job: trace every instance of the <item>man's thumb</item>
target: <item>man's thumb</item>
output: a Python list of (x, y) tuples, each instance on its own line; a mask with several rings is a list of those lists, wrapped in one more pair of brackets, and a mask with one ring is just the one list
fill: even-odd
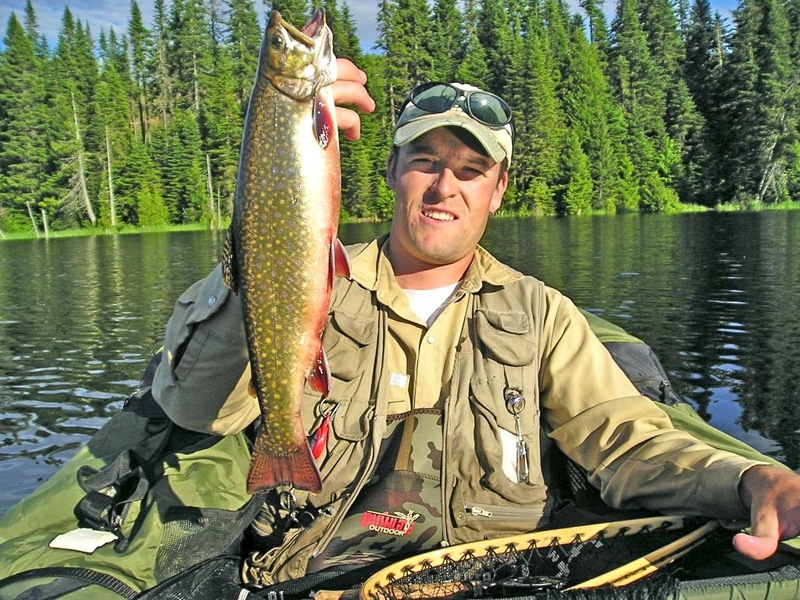
[(774, 554), (777, 549), (778, 540), (767, 537), (760, 537), (744, 533), (737, 533), (733, 539), (733, 544), (736, 550), (746, 557), (757, 560), (763, 560)]

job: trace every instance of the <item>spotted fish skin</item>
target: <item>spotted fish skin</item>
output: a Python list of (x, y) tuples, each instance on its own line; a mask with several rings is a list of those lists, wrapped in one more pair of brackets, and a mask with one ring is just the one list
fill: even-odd
[(252, 376), (252, 388), (259, 401), (262, 423), (254, 445), (247, 485), (249, 493), (282, 485), (313, 491), (321, 489), (321, 478), (301, 423), (300, 404), (306, 380), (321, 393), (327, 394), (330, 378), (320, 340), (327, 316), (334, 273), (349, 275), (337, 234), (341, 190), (338, 138), (330, 84), (336, 79), (336, 64), (332, 49), (332, 37), (323, 12), (319, 10), (300, 31), (274, 11), (270, 15), (260, 53), (259, 66), (246, 117), (242, 143), (233, 217), (223, 258), (227, 283), (241, 298)]

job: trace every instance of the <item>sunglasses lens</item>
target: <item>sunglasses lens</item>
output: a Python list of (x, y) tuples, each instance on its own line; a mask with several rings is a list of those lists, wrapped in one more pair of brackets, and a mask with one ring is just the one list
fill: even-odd
[[(427, 83), (417, 86), (412, 92), (410, 98), (412, 103), (421, 110), (431, 113), (442, 113), (447, 111), (457, 103), (473, 118), (482, 123), (494, 127), (502, 127), (511, 122), (511, 109), (503, 100), (493, 94), (480, 91), (472, 91), (464, 92), (451, 85), (444, 83)], [(467, 106), (462, 105), (466, 102)]]
[(511, 115), (510, 107), (498, 97), (493, 95), (481, 92), (474, 92), (468, 96), (469, 109), (473, 117), (482, 122), (489, 125), (504, 125), (510, 121)]
[(457, 97), (458, 91), (451, 86), (443, 84), (433, 84), (425, 86), (420, 86), (415, 92), (412, 97), (412, 102), (419, 108), (427, 112), (436, 113), (444, 112), (452, 106)]

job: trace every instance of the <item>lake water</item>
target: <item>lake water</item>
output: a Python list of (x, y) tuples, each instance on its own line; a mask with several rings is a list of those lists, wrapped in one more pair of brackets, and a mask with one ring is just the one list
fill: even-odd
[[(800, 397), (798, 390), (800, 329), (796, 312), (800, 302), (800, 211), (736, 214), (646, 215), (561, 219), (492, 219), (483, 244), (499, 258), (559, 289), (582, 305), (652, 344), (672, 379), (674, 387), (717, 427), (796, 468), (800, 467)], [(0, 513), (35, 488), (71, 456), (119, 407), (136, 383), (151, 353), (158, 348), (175, 299), (188, 285), (207, 274), (219, 258), (223, 233), (201, 232), (0, 242), (0, 476), (5, 483), (0, 489)], [(344, 243), (367, 240), (387, 230), (389, 224), (351, 224), (340, 228)]]

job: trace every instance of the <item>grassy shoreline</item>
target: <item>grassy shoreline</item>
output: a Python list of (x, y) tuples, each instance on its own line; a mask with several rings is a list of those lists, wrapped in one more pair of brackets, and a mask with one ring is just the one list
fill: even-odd
[[(123, 235), (157, 233), (165, 233), (199, 231), (204, 231), (212, 229), (208, 224), (199, 223), (195, 224), (170, 225), (151, 227), (142, 227), (126, 226), (118, 230), (107, 229), (96, 227), (50, 231), (47, 239), (56, 238), (82, 237), (100, 235)], [(46, 239), (43, 231), (37, 235), (31, 231), (25, 232), (3, 232), (0, 241), (9, 241), (39, 239)]]
[[(208, 223), (197, 223), (195, 224), (169, 225), (153, 227), (144, 227), (126, 226), (117, 230), (106, 229), (98, 227), (50, 231), (48, 238), (59, 238), (80, 237), (98, 235), (121, 235), (202, 231), (213, 229)], [(800, 202), (766, 203), (731, 203), (719, 204), (714, 207), (707, 207), (690, 204), (684, 204), (678, 209), (668, 214), (678, 214), (690, 212), (756, 212), (771, 211), (800, 210)], [(0, 242), (9, 241), (38, 239), (46, 239), (42, 231), (38, 235), (30, 230), (26, 232), (0, 232)], [(494, 218), (545, 218), (545, 217), (502, 212), (497, 214)], [(572, 216), (571, 218), (584, 218), (588, 216), (594, 216), (605, 215), (605, 213), (595, 212), (589, 215)], [(343, 223), (356, 223), (361, 221), (357, 219), (348, 218), (341, 221)], [(227, 228), (230, 221), (226, 221), (222, 228)]]

